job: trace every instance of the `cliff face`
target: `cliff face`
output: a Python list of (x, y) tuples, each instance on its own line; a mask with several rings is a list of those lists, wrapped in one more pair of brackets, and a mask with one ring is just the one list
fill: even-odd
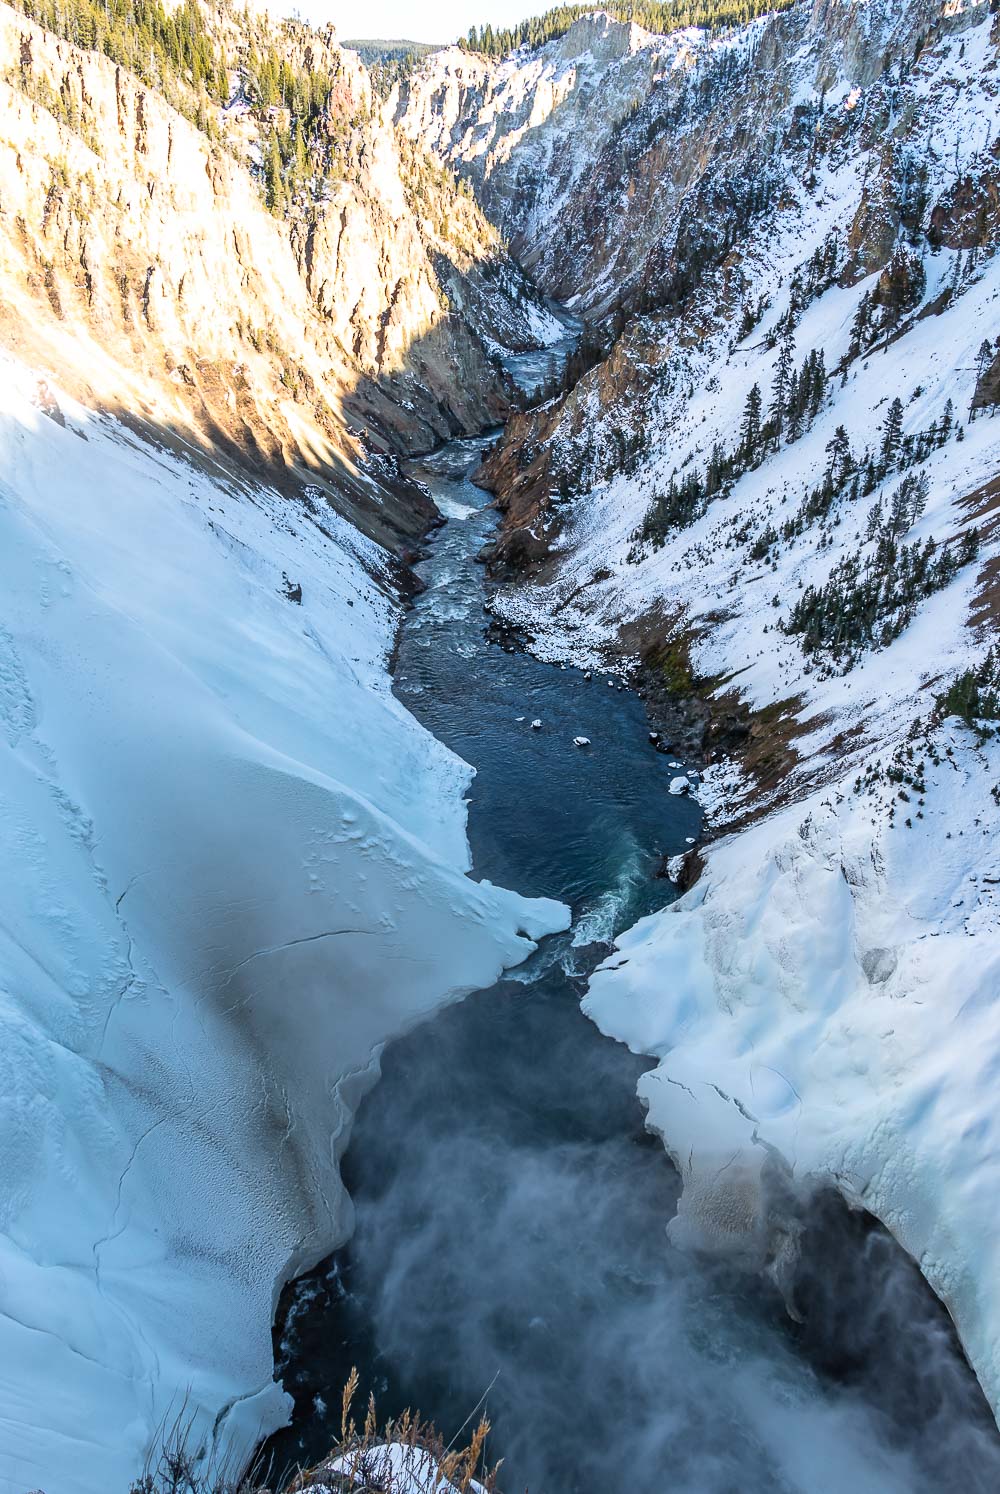
[[(817, 0), (719, 37), (692, 28), (661, 38), (603, 15), (587, 16), (542, 49), (494, 63), (453, 48), (432, 55), (395, 100), (403, 130), (470, 177), (486, 208), (546, 290), (595, 316), (622, 302), (635, 307), (658, 297), (676, 255), (695, 248), (685, 240), (697, 234), (699, 252), (710, 254), (730, 236), (732, 214), (770, 188), (774, 157), (791, 128), (806, 129), (813, 105), (871, 83), (893, 61), (911, 57), (917, 40), (942, 20), (937, 0), (897, 6)], [(946, 7), (960, 21), (962, 5)]]
[[(512, 416), (502, 440), (481, 475), (508, 516), (493, 557), (496, 571), (542, 560), (561, 526), (565, 499), (635, 465), (656, 442), (664, 389), (676, 400), (705, 340), (728, 325), (731, 332), (756, 328), (772, 294), (756, 262), (776, 228), (798, 224), (803, 250), (800, 276), (847, 288), (877, 274), (871, 297), (886, 316), (920, 304), (926, 279), (912, 244), (975, 253), (997, 242), (995, 152), (968, 138), (950, 164), (941, 160), (937, 121), (949, 118), (962, 77), (943, 68), (925, 75), (934, 80), (930, 96), (914, 61), (926, 48), (945, 44), (987, 16), (985, 3), (889, 6), (828, 0), (759, 22), (716, 43), (696, 34), (687, 45), (704, 49), (677, 77), (659, 81), (609, 149), (601, 147), (599, 130), (582, 149), (596, 148), (596, 159), (563, 209), (564, 272), (604, 291), (592, 317), (614, 301), (621, 327), (609, 354), (552, 405)], [(855, 178), (856, 190), (845, 190), (834, 221), (824, 200), (825, 169)], [(804, 261), (837, 240), (829, 271), (809, 270)], [(649, 427), (627, 453), (622, 430)]]
[[(260, 187), (261, 137), (234, 70), (232, 107), (214, 111), (209, 133), (181, 115), (163, 95), (108, 58), (62, 41), (7, 6), (0, 9), (0, 263), (5, 291), (1, 330), (6, 346), (53, 373), (80, 398), (227, 449), (252, 466), (303, 472), (363, 501), (367, 484), (357, 473), (365, 445), (352, 429), (384, 449), (412, 451), (497, 421), (508, 409), (508, 388), (479, 335), (459, 306), (465, 284), (471, 301), (485, 275), (483, 330), (499, 342), (530, 343), (529, 316), (545, 331), (545, 320), (479, 209), (397, 135), (377, 111), (367, 76), (355, 57), (309, 33), (308, 66), (336, 80), (336, 109), (352, 122), (336, 139), (336, 166), (308, 204), (283, 217), (267, 212)], [(233, 19), (222, 10), (215, 15), (222, 54)], [(265, 30), (263, 36), (295, 55), (295, 38)]]

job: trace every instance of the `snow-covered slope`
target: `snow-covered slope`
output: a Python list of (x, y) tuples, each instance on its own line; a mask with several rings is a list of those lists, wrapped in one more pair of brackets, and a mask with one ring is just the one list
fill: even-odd
[(4, 830), (0, 852), (0, 1144), (5, 1182), (0, 1233), (0, 1489), (103, 1493), (127, 1487), (159, 1425), (190, 1415), (197, 1436), (233, 1437), (242, 1448), (284, 1418), (284, 1396), (272, 1380), (271, 1315), (281, 1281), (343, 1239), (351, 1222), (337, 1167), (358, 1098), (373, 1078), (381, 1044), (444, 1001), (489, 983), (565, 913), (468, 880), (463, 798), (469, 771), (416, 724), (390, 693), (385, 664), (398, 614), (384, 577), (389, 558), (325, 506), (228, 479), (223, 469), (142, 441), (115, 422), (36, 389), (32, 371), (7, 359), (0, 366), (0, 792)]
[[(991, 396), (1000, 290), (996, 182), (998, 34), (985, 5), (939, 6), (921, 46), (883, 70), (843, 40), (922, 22), (923, 8), (849, 4), (812, 8), (839, 36), (851, 71), (817, 72), (811, 50), (781, 82), (794, 96), (776, 125), (772, 196), (743, 217), (735, 243), (688, 281), (690, 262), (675, 258), (660, 309), (631, 321), (605, 361), (541, 413), (516, 419), (485, 471), (509, 512), (500, 557), (529, 573), (497, 594), (494, 611), (528, 631), (539, 654), (593, 666), (643, 656), (646, 683), (689, 686), (727, 729), (705, 739), (710, 761), (699, 793), (721, 839), (705, 849), (702, 879), (675, 905), (631, 930), (592, 981), (586, 1008), (602, 1028), (661, 1061), (641, 1083), (651, 1120), (686, 1177), (676, 1236), (745, 1250), (788, 1281), (794, 1222), (784, 1208), (789, 1181), (800, 1194), (829, 1179), (890, 1226), (946, 1302), (994, 1408), (1000, 1407), (996, 1081), (1000, 1068), (998, 811), (1000, 758), (992, 726), (966, 726), (936, 702), (956, 675), (979, 668), (996, 636), (998, 420), (969, 410)], [(791, 388), (816, 390), (794, 414)]]

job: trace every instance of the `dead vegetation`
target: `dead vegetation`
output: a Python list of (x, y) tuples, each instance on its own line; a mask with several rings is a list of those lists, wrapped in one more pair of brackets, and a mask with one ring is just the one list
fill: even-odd
[(192, 1416), (183, 1408), (170, 1425), (164, 1425), (143, 1471), (130, 1487), (129, 1494), (310, 1494), (457, 1494), (497, 1494), (498, 1463), (489, 1467), (484, 1453), (491, 1423), (481, 1416), (466, 1444), (454, 1446), (472, 1420), (472, 1416), (449, 1445), (433, 1425), (408, 1409), (398, 1418), (379, 1423), (374, 1396), (370, 1397), (360, 1426), (352, 1413), (358, 1386), (358, 1372), (354, 1368), (343, 1390), (340, 1437), (327, 1457), (310, 1469), (278, 1470), (264, 1466), (259, 1457), (240, 1465), (230, 1457), (209, 1454), (197, 1438)]

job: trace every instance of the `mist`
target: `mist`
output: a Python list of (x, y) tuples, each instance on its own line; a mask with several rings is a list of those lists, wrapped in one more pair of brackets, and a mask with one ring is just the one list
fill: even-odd
[[(758, 1278), (675, 1251), (664, 1235), (681, 1185), (659, 1142), (645, 1135), (633, 1085), (645, 1064), (601, 1037), (577, 1010), (578, 985), (544, 958), (539, 983), (509, 982), (442, 1015), (386, 1053), (382, 1081), (363, 1106), (349, 1154), (348, 1182), (357, 1204), (357, 1229), (349, 1250), (322, 1272), (331, 1300), (317, 1318), (315, 1281), (285, 1328), (288, 1357), (311, 1378), (297, 1390), (308, 1411), (282, 1453), (316, 1451), (330, 1432), (316, 1403), (339, 1407), (339, 1383), (356, 1358), (385, 1415), (415, 1405), (453, 1436), (482, 1400), (493, 1425), (491, 1454), (505, 1459), (499, 1484), (509, 1494), (652, 1494), (656, 1491), (872, 1491), (993, 1490), (1000, 1485), (1000, 1442), (984, 1399), (952, 1336), (948, 1319), (906, 1256), (871, 1222), (823, 1194), (807, 1219), (797, 1297), (806, 1322), (795, 1326), (781, 1299)], [(309, 1352), (295, 1353), (302, 1320), (312, 1313)], [(329, 1383), (316, 1379), (321, 1360)]]

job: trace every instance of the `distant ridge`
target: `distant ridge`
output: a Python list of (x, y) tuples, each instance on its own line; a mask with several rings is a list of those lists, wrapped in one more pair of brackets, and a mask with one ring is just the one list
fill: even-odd
[(343, 39), (341, 45), (361, 54), (364, 61), (370, 56), (378, 60), (388, 60), (408, 56), (423, 57), (442, 48), (446, 43), (431, 44), (403, 39)]

